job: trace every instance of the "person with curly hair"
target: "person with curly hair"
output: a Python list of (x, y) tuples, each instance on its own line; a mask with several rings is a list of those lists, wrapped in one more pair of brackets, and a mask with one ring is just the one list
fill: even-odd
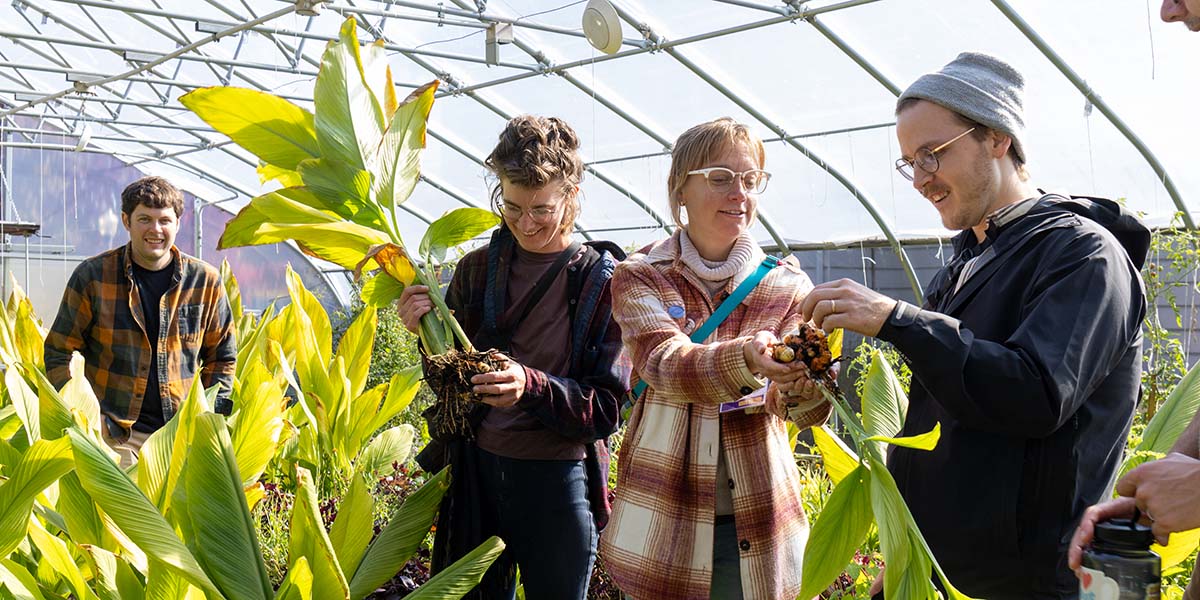
[[(447, 463), (452, 464), (452, 482), (439, 514), (432, 565), (435, 574), (494, 534), (503, 539), (507, 547), (472, 594), (480, 598), (513, 598), (517, 567), (527, 600), (584, 600), (596, 553), (597, 537), (609, 518), (607, 483), (609, 457), (607, 439), (619, 425), (618, 400), (627, 388), (628, 368), (622, 358), (620, 332), (611, 316), (610, 277), (625, 253), (609, 241), (575, 242), (572, 233), (580, 207), (578, 197), (584, 169), (577, 135), (568, 124), (554, 117), (520, 116), (509, 121), (485, 164), (495, 179), (491, 201), (503, 220), (487, 246), (470, 252), (458, 262), (445, 301), (476, 348), (494, 348), (504, 368), (472, 377), (473, 390), (483, 401), (473, 416), (474, 438), (435, 439), (417, 459), (430, 472)], [(432, 308), (427, 287), (410, 286), (401, 294), (398, 311), (407, 329), (416, 332), (420, 318)]]

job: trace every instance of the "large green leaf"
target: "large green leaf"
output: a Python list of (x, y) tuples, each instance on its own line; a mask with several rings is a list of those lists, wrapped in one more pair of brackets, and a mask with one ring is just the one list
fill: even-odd
[(929, 451), (935, 448), (940, 438), (940, 422), (937, 422), (932, 430), (926, 433), (914, 436), (898, 437), (875, 436), (869, 437), (864, 441), (876, 441), (909, 448)]
[(497, 225), (501, 219), (492, 212), (481, 208), (465, 207), (450, 211), (432, 223), (427, 230), (420, 246), (420, 255), (433, 258), (438, 263), (444, 261), (446, 250), (468, 241)]
[(78, 546), (86, 555), (91, 568), (91, 587), (102, 600), (124, 600), (118, 585), (118, 565), (123, 562), (116, 555), (109, 551), (95, 546), (82, 545)]
[(375, 431), (372, 427), (372, 418), (364, 418), (364, 415), (374, 415), (378, 411), (388, 386), (387, 384), (380, 384), (356, 397), (351, 404), (347, 421), (348, 429), (347, 435), (349, 439), (346, 447), (349, 453), (348, 457), (355, 460), (362, 450), (364, 445)]
[(406, 598), (413, 600), (439, 600), (445, 598), (459, 598), (476, 587), (486, 571), (505, 549), (505, 544), (499, 537), (492, 536), (475, 549), (433, 577)]
[(340, 339), (336, 355), (343, 357), (347, 364), (347, 376), (351, 384), (349, 396), (356, 397), (363, 393), (367, 381), (378, 320), (377, 310), (371, 307), (365, 307), (359, 315), (354, 320)]
[(313, 114), (286, 100), (262, 91), (233, 87), (209, 87), (197, 89), (180, 97), (179, 101), (212, 127), (231, 138), (237, 144), (266, 162), (284, 169), (294, 170), (300, 161), (319, 155)]
[(1137, 446), (1137, 450), (1167, 453), (1194, 417), (1200, 407), (1200, 362), (1197, 362), (1184, 376), (1171, 392), (1145, 428), (1141, 443)]
[(373, 229), (387, 231), (380, 208), (370, 202), (372, 175), (368, 172), (339, 161), (322, 158), (305, 160), (299, 166), (299, 173), (306, 188), (321, 201), (324, 206), (346, 219)]
[(902, 386), (887, 361), (879, 350), (874, 350), (872, 359), (864, 385), (862, 403), (862, 418), (864, 427), (867, 433), (872, 436), (894, 437), (901, 431), (907, 412), (907, 397)]
[(30, 444), (41, 438), (40, 401), (38, 396), (26, 382), (17, 368), (7, 368), (4, 373), (4, 381), (10, 400), (16, 408)]
[[(36, 383), (39, 403), (39, 417), (41, 424), (41, 437), (45, 439), (58, 439), (62, 437), (65, 429), (74, 425), (75, 421), (71, 414), (72, 408), (46, 376), (43, 369), (22, 364), (20, 368), (21, 372)], [(72, 367), (72, 378), (83, 376), (82, 369), (76, 370)], [(75, 408), (87, 413), (82, 407), (76, 406)], [(74, 355), (71, 364), (75, 366), (76, 362)], [(94, 410), (98, 413), (98, 407)]]
[(215, 593), (217, 589), (169, 524), (150, 501), (95, 441), (71, 427), (68, 432), (77, 470), (84, 488), (130, 539), (155, 559), (192, 584)]
[(3, 585), (15, 600), (44, 600), (37, 581), (25, 567), (6, 558), (0, 560), (0, 585)]
[(446, 468), (430, 479), (419, 489), (411, 495), (392, 516), (387, 525), (371, 544), (350, 581), (350, 596), (356, 600), (364, 597), (394, 576), (421, 544), (431, 528), (440, 503), (449, 485), (449, 469)]
[(27, 449), (20, 461), (11, 469), (9, 479), (0, 486), (0, 556), (7, 557), (15, 550), (26, 535), (35, 497), (72, 469), (71, 447), (67, 439), (52, 440), (38, 440)]
[(859, 459), (851, 449), (826, 425), (812, 428), (814, 440), (821, 454), (824, 467), (826, 471), (835, 484), (840, 483), (844, 477), (853, 471), (859, 464)]
[(373, 195), (377, 203), (382, 207), (397, 205), (406, 201), (419, 181), (419, 163), (420, 151), (426, 146), (426, 126), (439, 82), (435, 80), (415, 90), (391, 116), (387, 130), (379, 147), (377, 162), (379, 166), (378, 176), (373, 183)]
[(243, 475), (243, 484), (248, 485), (258, 480), (274, 455), (284, 428), (283, 413), (287, 404), (282, 389), (259, 360), (248, 370), (246, 379), (241, 381), (241, 392), (236, 399), (236, 403), (240, 408), (231, 420), (231, 438), (239, 472)]
[(884, 584), (885, 596), (889, 598), (934, 598), (935, 592), (930, 578), (932, 574), (930, 563), (924, 551), (914, 549), (909, 532), (909, 520), (908, 511), (893, 479), (884, 464), (872, 455), (869, 459), (871, 478), (870, 492), (872, 508), (875, 516), (881, 548), (887, 568), (884, 573)]
[(865, 466), (859, 465), (840, 482), (829, 497), (814, 525), (805, 548), (802, 575), (802, 587), (798, 598), (812, 598), (822, 592), (842, 573), (867, 535), (873, 520), (871, 508), (870, 472)]
[(238, 471), (224, 417), (213, 412), (197, 416), (184, 474), (184, 483), (187, 495), (187, 511), (194, 527), (193, 545), (196, 558), (213, 581), (226, 597), (242, 599), (260, 598), (265, 600), (273, 597), (274, 593), (257, 541), (257, 523), (251, 516), (245, 500), (242, 477)]
[(314, 90), (315, 124), (320, 156), (344, 162), (363, 170), (372, 171), (373, 153), (383, 137), (384, 123), (382, 107), (364, 80), (354, 18), (349, 18), (342, 24), (338, 40), (330, 42), (323, 55)]
[(332, 328), (327, 311), (317, 298), (305, 287), (302, 279), (289, 265), (285, 276), (289, 294), (294, 306), (300, 307), (307, 316), (307, 322), (312, 328), (312, 337), (315, 341), (319, 354), (312, 359), (327, 365), (332, 359)]
[(111, 551), (116, 549), (113, 545), (104, 542), (105, 525), (94, 503), (82, 486), (76, 473), (71, 472), (60, 478), (59, 496), (56, 508), (66, 523), (71, 539), (77, 543), (101, 547)]
[(50, 412), (53, 416), (49, 420), (59, 430), (47, 433), (43, 424), (43, 433), (56, 438), (61, 437), (64, 427), (60, 425), (68, 421), (70, 415), (59, 413), (59, 406), (74, 412), (77, 420), (82, 419), (87, 425), (87, 430), (97, 437), (101, 435), (100, 430), (103, 424), (98, 400), (86, 374), (85, 360), (81, 354), (74, 352), (69, 363), (70, 378), (60, 392), (61, 402), (57, 403), (52, 399), (49, 404), (53, 407)]
[(18, 354), (23, 363), (33, 366), (43, 365), (44, 340), (45, 336), (35, 316), (31, 300), (22, 293), (16, 303), (17, 304), (13, 323), (14, 333)]
[(375, 431), (387, 424), (397, 415), (404, 411), (415, 397), (421, 387), (423, 374), (420, 364), (416, 364), (395, 373), (391, 378), (386, 396), (382, 405), (376, 414), (370, 430)]
[(281, 190), (257, 197), (228, 222), (218, 244), (219, 250), (242, 246), (268, 244), (294, 240), (306, 252), (338, 264), (348, 269), (354, 269), (372, 247), (387, 242), (389, 238), (377, 230), (354, 223), (344, 221), (334, 215), (286, 197)]
[(361, 298), (366, 305), (378, 308), (389, 308), (400, 297), (405, 285), (389, 275), (381, 272), (365, 280), (361, 289)]
[(367, 477), (374, 478), (390, 474), (395, 471), (392, 467), (393, 463), (403, 464), (411, 452), (416, 434), (415, 428), (408, 424), (403, 424), (387, 430), (374, 438), (360, 456), (356, 465), (356, 471)]
[(28, 531), (31, 539), (42, 555), (42, 558), (62, 580), (66, 582), (77, 600), (94, 600), (98, 598), (95, 593), (86, 583), (82, 573), (76, 564), (64, 541), (51, 534), (35, 519), (30, 522)]
[(137, 576), (129, 560), (118, 560), (117, 569), (116, 580), (119, 596), (123, 600), (144, 600), (145, 596), (145, 582)]
[(347, 492), (338, 506), (338, 512), (330, 531), (329, 537), (339, 563), (345, 572), (353, 573), (357, 568), (374, 534), (374, 503), (370, 493), (361, 476), (353, 475)]
[(346, 578), (336, 556), (320, 515), (315, 487), (310, 472), (300, 466), (296, 470), (297, 487), (290, 530), (289, 551), (289, 568), (303, 556), (313, 570), (313, 597), (328, 600), (347, 599), (349, 593)]
[(275, 596), (276, 600), (312, 600), (313, 575), (306, 558), (300, 556), (289, 568), (286, 576)]

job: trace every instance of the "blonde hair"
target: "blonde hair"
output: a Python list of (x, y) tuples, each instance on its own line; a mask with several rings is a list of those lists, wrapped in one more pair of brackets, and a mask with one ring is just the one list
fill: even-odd
[(502, 182), (534, 190), (556, 181), (561, 182), (563, 192), (566, 196), (561, 231), (571, 231), (580, 210), (577, 191), (584, 174), (584, 164), (577, 151), (580, 145), (578, 134), (564, 121), (555, 117), (520, 115), (509, 120), (499, 137), (497, 145), (485, 160), (485, 165), (497, 179), (491, 190), (492, 208), (502, 217)]
[(667, 183), (669, 205), (673, 220), (678, 227), (685, 228), (681, 218), (680, 194), (690, 171), (703, 168), (718, 158), (721, 153), (738, 144), (744, 144), (753, 155), (760, 170), (765, 166), (765, 149), (762, 140), (750, 130), (748, 126), (737, 122), (729, 117), (723, 117), (691, 127), (678, 137), (672, 152), (672, 161)]

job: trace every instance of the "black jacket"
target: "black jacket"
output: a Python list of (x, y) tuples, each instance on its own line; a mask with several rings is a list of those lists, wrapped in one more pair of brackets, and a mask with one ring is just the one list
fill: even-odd
[(1145, 313), (1145, 291), (1139, 272), (1149, 249), (1149, 232), (1136, 218), (1111, 201), (1045, 195), (1023, 216), (999, 229), (993, 224), (984, 243), (978, 243), (970, 229), (955, 237), (956, 256), (987, 255), (987, 261), (955, 290), (959, 259), (936, 274), (923, 310), (901, 302), (877, 337), (894, 344), (909, 361), (913, 374), (905, 436), (925, 432), (941, 421), (942, 438), (933, 452), (895, 448), (887, 463), (931, 548), (955, 586), (972, 597), (993, 599), (1076, 598), (1079, 584), (1066, 566), (1066, 552), (1072, 533), (1085, 508), (1101, 500), (1120, 462), (1140, 388), (1142, 324)]

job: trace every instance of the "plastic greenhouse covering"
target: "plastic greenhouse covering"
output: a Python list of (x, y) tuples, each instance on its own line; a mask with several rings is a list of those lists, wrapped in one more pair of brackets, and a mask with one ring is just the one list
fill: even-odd
[[(898, 155), (893, 112), (897, 94), (920, 74), (938, 69), (963, 49), (996, 53), (1027, 75), (1027, 153), (1035, 184), (1072, 193), (1124, 199), (1153, 225), (1167, 225), (1179, 210), (1190, 225), (1200, 202), (1200, 169), (1196, 168), (1197, 107), (1200, 103), (1200, 36), (1159, 22), (1155, 0), (1072, 2), (1036, 0), (788, 0), (617, 0), (625, 42), (616, 54), (599, 53), (583, 37), (580, 21), (584, 3), (561, 0), (338, 0), (319, 4), (317, 16), (302, 15), (307, 2), (267, 0), (13, 0), (0, 6), (0, 149), (4, 155), (3, 220), (49, 220), (46, 207), (75, 203), (74, 216), (94, 229), (62, 227), (52, 243), (96, 252), (95, 224), (114, 219), (122, 175), (103, 185), (92, 182), (97, 173), (124, 166), (172, 178), (207, 207), (180, 231), (207, 261), (221, 260), (210, 248), (228, 214), (263, 192), (252, 158), (178, 104), (178, 96), (199, 86), (232, 85), (264, 89), (308, 107), (321, 53), (346, 16), (356, 16), (363, 41), (385, 40), (399, 95), (434, 78), (442, 80), (422, 164), (423, 181), (404, 208), (401, 235), (418, 240), (426, 222), (459, 205), (487, 206), (489, 181), (482, 163), (507, 118), (524, 112), (560, 116), (577, 128), (589, 166), (578, 234), (637, 247), (667, 235), (671, 226), (665, 193), (671, 143), (687, 127), (724, 114), (753, 125), (767, 143), (767, 168), (775, 175), (760, 202), (760, 222), (752, 233), (767, 247), (801, 249), (869, 242), (893, 244), (946, 237), (936, 213), (892, 167)], [(348, 279), (330, 264), (303, 264), (309, 276), (322, 278), (338, 304), (348, 299)], [(497, 65), (486, 60), (487, 27), (512, 22), (515, 40), (498, 47)], [(31, 155), (75, 152), (111, 155), (109, 166)], [(277, 256), (296, 265), (312, 260), (289, 248), (259, 254)], [(80, 197), (103, 195), (79, 215)], [(42, 160), (62, 167), (22, 167)]]

